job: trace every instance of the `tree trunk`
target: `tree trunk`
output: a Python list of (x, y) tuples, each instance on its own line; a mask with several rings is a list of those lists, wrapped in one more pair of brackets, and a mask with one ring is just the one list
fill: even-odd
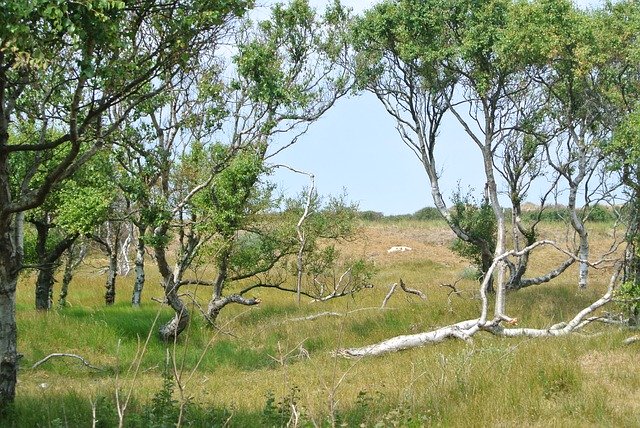
[[(485, 137), (485, 142), (482, 151), (486, 180), (486, 197), (489, 201), (493, 210), (496, 219), (497, 235), (494, 256), (497, 257), (504, 253), (506, 249), (506, 230), (504, 213), (499, 201), (497, 187), (493, 169), (493, 137), (492, 132), (488, 132), (492, 127), (489, 114), (487, 114), (485, 129), (487, 130)], [(495, 316), (500, 317), (504, 315), (505, 311), (505, 283), (504, 279), (505, 269), (505, 264), (502, 260), (498, 265), (498, 269), (495, 290), (496, 295), (495, 310)]]
[(14, 216), (7, 215), (4, 219), (0, 219), (0, 416), (4, 413), (15, 398), (15, 390), (17, 378), (19, 355), (17, 351), (17, 331), (15, 302), (15, 296), (19, 271), (22, 265), (23, 253), (23, 229), (24, 213), (16, 213)]
[(13, 401), (15, 397), (15, 389), (17, 378), (18, 364), (17, 341), (17, 331), (15, 305), (15, 294), (17, 282), (17, 275), (12, 267), (3, 256), (1, 263), (0, 270), (0, 415), (5, 411), (9, 403)]
[(105, 288), (106, 288), (105, 295), (105, 303), (107, 306), (115, 304), (116, 288), (116, 281), (118, 265), (118, 256), (117, 249), (109, 254), (109, 266)]
[(578, 285), (580, 289), (584, 289), (587, 287), (588, 279), (588, 273), (589, 267), (587, 262), (589, 255), (589, 248), (588, 233), (583, 221), (579, 217), (577, 213), (576, 206), (578, 187), (578, 183), (571, 183), (570, 188), (570, 192), (568, 206), (570, 210), (570, 216), (571, 224), (579, 237), (579, 243), (578, 258), (580, 259), (578, 273)]
[(55, 266), (51, 264), (47, 264), (40, 267), (36, 282), (35, 305), (37, 310), (48, 310), (52, 307), (53, 286), (55, 281), (54, 277), (55, 271)]
[(66, 298), (68, 294), (68, 288), (73, 276), (73, 267), (72, 256), (70, 255), (65, 266), (61, 287), (58, 303), (59, 307), (64, 307), (67, 305)]
[[(175, 312), (174, 318), (159, 328), (159, 336), (163, 341), (168, 342), (176, 340), (179, 334), (186, 329), (190, 321), (190, 314), (178, 294), (182, 272), (179, 264), (177, 264), (175, 270), (171, 271), (166, 255), (165, 247), (158, 240), (154, 246), (155, 257), (159, 272), (163, 279), (163, 285), (166, 302)], [(168, 223), (154, 231), (155, 236), (166, 236), (168, 228)]]
[(165, 284), (165, 296), (168, 304), (175, 312), (174, 318), (167, 323), (161, 326), (159, 330), (159, 334), (161, 339), (166, 342), (174, 341), (181, 332), (185, 330), (189, 323), (190, 319), (190, 314), (183, 302), (179, 297), (177, 292), (178, 288), (174, 281)]
[(141, 302), (141, 294), (143, 290), (145, 279), (144, 261), (145, 251), (145, 243), (144, 236), (146, 232), (146, 227), (142, 225), (139, 229), (139, 234), (137, 243), (135, 263), (135, 272), (136, 276), (134, 286), (132, 297), (132, 306), (139, 307)]

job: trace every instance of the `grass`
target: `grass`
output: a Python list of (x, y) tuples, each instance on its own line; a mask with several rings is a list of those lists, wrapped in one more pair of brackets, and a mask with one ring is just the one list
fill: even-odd
[[(394, 223), (366, 223), (362, 239), (343, 249), (348, 254), (365, 254), (377, 263), (376, 287), (353, 298), (296, 306), (294, 296), (256, 290), (263, 303), (256, 307), (230, 306), (221, 313), (218, 330), (205, 326), (196, 308), (192, 324), (175, 346), (163, 344), (153, 335), (142, 358), (137, 376), (128, 370), (152, 327), (171, 318), (171, 312), (149, 299), (160, 294), (157, 274), (150, 270), (142, 308), (133, 309), (128, 305), (133, 278), (120, 278), (116, 305), (106, 308), (102, 304), (103, 279), (87, 266), (72, 284), (69, 297), (72, 306), (45, 313), (33, 311), (33, 278), (24, 277), (18, 293), (19, 349), (23, 355), (14, 412), (0, 425), (22, 427), (91, 426), (93, 402), (99, 426), (117, 426), (115, 391), (134, 387), (133, 399), (127, 410), (126, 426), (160, 426), (175, 415), (181, 399), (177, 386), (166, 385), (165, 359), (168, 351), (174, 358), (189, 400), (183, 420), (193, 426), (282, 426), (289, 421), (292, 403), (301, 412), (300, 420), (309, 425), (384, 426), (637, 426), (640, 422), (640, 374), (635, 368), (637, 345), (625, 346), (621, 342), (631, 334), (624, 328), (591, 325), (583, 335), (549, 339), (503, 339), (484, 334), (475, 335), (472, 345), (456, 340), (375, 358), (347, 361), (332, 354), (336, 348), (365, 345), (397, 335), (424, 331), (478, 315), (477, 283), (468, 277), (457, 284), (462, 295), (450, 295), (442, 283), (453, 283), (467, 272), (470, 264), (449, 251), (450, 234), (440, 222), (403, 221)], [(509, 294), (507, 311), (524, 326), (545, 327), (568, 318), (599, 296), (606, 287), (606, 272), (594, 272), (588, 291), (577, 291), (573, 271), (553, 282)], [(400, 279), (428, 294), (427, 302), (397, 290), (383, 311), (379, 308), (392, 283)], [(105, 371), (94, 371), (71, 359), (53, 359), (33, 370), (32, 364), (52, 352), (77, 353)], [(561, 258), (549, 253), (537, 256), (535, 270), (543, 270)], [(328, 316), (309, 321), (293, 321), (300, 317), (325, 311), (338, 312), (345, 316)], [(411, 253), (387, 254), (386, 249), (396, 244), (413, 247)], [(605, 229), (597, 232), (596, 248), (605, 248)], [(210, 290), (190, 289), (204, 303)]]

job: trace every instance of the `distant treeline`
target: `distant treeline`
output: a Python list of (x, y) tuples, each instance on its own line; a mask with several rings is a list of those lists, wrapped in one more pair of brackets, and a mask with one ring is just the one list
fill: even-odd
[[(363, 220), (368, 221), (383, 221), (392, 222), (406, 220), (431, 221), (442, 220), (442, 217), (436, 207), (425, 207), (411, 214), (386, 215), (381, 212), (369, 210), (359, 212), (358, 217)], [(522, 220), (526, 222), (535, 221), (539, 215), (541, 221), (550, 222), (562, 222), (569, 221), (569, 211), (567, 207), (562, 205), (552, 205), (544, 208), (540, 214), (539, 207), (532, 207), (523, 212), (521, 216)], [(587, 215), (586, 221), (595, 222), (607, 222), (615, 220), (617, 217), (624, 213), (624, 208), (621, 207), (616, 209), (601, 205), (596, 205), (577, 210), (580, 216)], [(511, 208), (505, 208), (505, 217), (510, 220), (512, 213)]]

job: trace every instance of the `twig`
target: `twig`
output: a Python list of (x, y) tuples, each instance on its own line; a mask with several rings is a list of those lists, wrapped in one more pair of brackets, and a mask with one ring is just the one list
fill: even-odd
[(460, 298), (462, 292), (458, 290), (456, 286), (460, 281), (463, 278), (459, 278), (452, 284), (445, 284), (441, 283), (439, 287), (445, 287), (450, 289), (451, 290), (448, 294), (449, 298), (452, 294), (457, 294)]
[(425, 301), (428, 297), (422, 292), (420, 290), (414, 289), (407, 287), (403, 280), (401, 278), (399, 282), (392, 284), (390, 289), (382, 303), (381, 308), (384, 308), (389, 300), (399, 284), (401, 289), (407, 293), (413, 294), (418, 296)]
[(405, 285), (402, 279), (400, 279), (400, 283), (399, 284), (403, 291), (412, 294), (419, 296), (422, 299), (426, 301), (427, 297), (424, 293), (419, 290), (410, 288)]
[(346, 312), (342, 313), (336, 312), (331, 312), (327, 311), (311, 315), (304, 317), (300, 317), (287, 319), (278, 323), (294, 322), (305, 321), (312, 321), (319, 318), (327, 316), (343, 317), (357, 312), (368, 310), (379, 310), (383, 309), (388, 310), (394, 310), (394, 308), (370, 307), (365, 307), (356, 309)]
[(87, 360), (80, 356), (76, 354), (64, 353), (52, 353), (47, 356), (41, 360), (35, 363), (31, 368), (34, 369), (38, 367), (52, 358), (57, 357), (67, 357), (79, 359), (83, 365), (95, 370), (102, 371), (106, 371), (106, 369), (94, 366), (90, 364)]
[(391, 286), (389, 291), (385, 297), (381, 305), (381, 308), (384, 308), (394, 292), (398, 284), (397, 283), (393, 283)]
[(342, 316), (345, 314), (336, 312), (331, 312), (325, 311), (327, 312), (323, 312), (305, 317), (293, 318), (286, 321), (309, 321), (314, 320), (321, 317), (328, 316)]

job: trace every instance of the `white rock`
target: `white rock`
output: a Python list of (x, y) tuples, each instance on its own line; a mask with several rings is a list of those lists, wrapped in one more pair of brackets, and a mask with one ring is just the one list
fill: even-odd
[(387, 253), (401, 252), (409, 251), (413, 251), (411, 250), (413, 249), (407, 246), (396, 246), (389, 248), (387, 251)]

